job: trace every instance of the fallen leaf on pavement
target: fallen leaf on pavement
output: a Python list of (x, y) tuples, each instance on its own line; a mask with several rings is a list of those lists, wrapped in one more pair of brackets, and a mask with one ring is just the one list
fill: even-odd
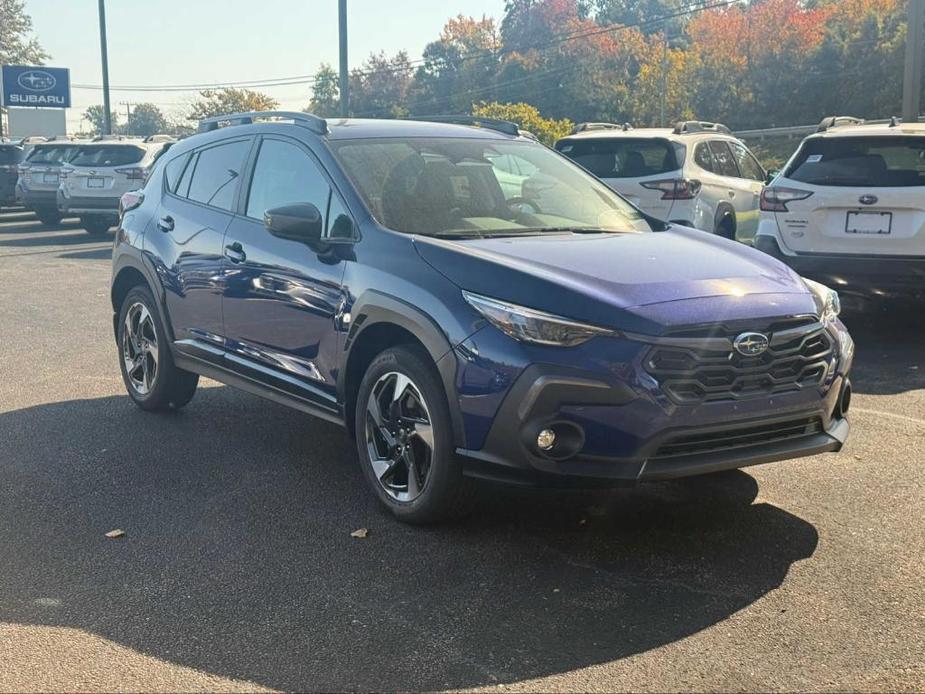
[(360, 528), (350, 533), (351, 537), (358, 538), (362, 539), (367, 537), (369, 532), (367, 528)]
[(114, 529), (104, 534), (106, 537), (111, 539), (120, 538), (125, 536), (125, 531), (121, 529)]

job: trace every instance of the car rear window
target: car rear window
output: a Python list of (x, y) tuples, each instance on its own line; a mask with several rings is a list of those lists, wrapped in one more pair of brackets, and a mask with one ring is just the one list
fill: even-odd
[(58, 145), (50, 146), (35, 146), (25, 160), (30, 164), (38, 165), (45, 164), (59, 164), (69, 162), (77, 153), (79, 149), (77, 145)]
[(124, 145), (88, 145), (83, 147), (70, 163), (75, 166), (91, 166), (103, 167), (122, 166), (136, 163), (144, 157), (146, 150), (140, 147)]
[(873, 137), (850, 136), (838, 138), (832, 137), (810, 139), (804, 142), (794, 160), (785, 173), (786, 177), (794, 181), (824, 186), (891, 187), (925, 186), (925, 137), (907, 136)]
[(565, 139), (556, 143), (556, 149), (595, 175), (601, 178), (636, 178), (665, 173), (680, 169), (683, 165), (685, 154), (685, 146), (662, 138), (621, 138), (609, 138)]
[(22, 160), (23, 150), (17, 146), (13, 145), (8, 145), (6, 146), (0, 146), (0, 164), (14, 164), (18, 163)]

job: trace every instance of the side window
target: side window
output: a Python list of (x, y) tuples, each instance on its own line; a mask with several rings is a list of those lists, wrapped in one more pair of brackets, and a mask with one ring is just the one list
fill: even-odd
[(710, 141), (710, 147), (714, 161), (714, 173), (724, 176), (735, 177), (739, 177), (739, 173), (732, 154), (727, 145), (724, 141)]
[(176, 192), (178, 183), (180, 178), (183, 174), (187, 164), (191, 157), (191, 153), (186, 153), (173, 159), (166, 164), (165, 171), (165, 184), (168, 191), (172, 192)]
[(272, 208), (293, 203), (313, 203), (324, 216), (327, 208), (330, 189), (321, 171), (309, 155), (296, 145), (273, 139), (265, 139), (261, 145), (252, 177), (246, 210), (247, 216), (256, 219), (262, 219), (265, 211)]
[(334, 239), (352, 239), (355, 235), (353, 222), (344, 204), (336, 192), (331, 192), (327, 218), (328, 224), (326, 232), (326, 237)]
[(695, 163), (701, 168), (712, 173), (714, 170), (714, 163), (711, 151), (707, 143), (703, 142), (697, 145), (695, 151)]
[(763, 170), (754, 157), (744, 146), (738, 143), (729, 143), (735, 156), (738, 167), (742, 177), (758, 181), (764, 181), (765, 175)]
[(250, 140), (241, 140), (206, 148), (199, 152), (189, 187), (188, 199), (225, 210), (231, 211), (243, 163), (251, 145)]

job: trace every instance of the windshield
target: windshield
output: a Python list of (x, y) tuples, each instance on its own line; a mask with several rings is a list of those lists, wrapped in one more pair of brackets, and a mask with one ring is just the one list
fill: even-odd
[(873, 137), (849, 136), (838, 138), (813, 138), (804, 142), (799, 152), (785, 174), (791, 180), (815, 185), (881, 187), (908, 187), (925, 185), (925, 137), (907, 136)]
[(70, 163), (74, 166), (95, 167), (102, 167), (123, 166), (136, 163), (142, 159), (146, 150), (140, 147), (123, 145), (89, 145), (81, 147), (79, 152)]
[(639, 211), (587, 173), (546, 147), (530, 142), (465, 139), (352, 139), (331, 146), (376, 219), (386, 227), (402, 232), (439, 236), (487, 235), (571, 231), (639, 232), (651, 230)]
[(676, 171), (682, 167), (685, 154), (684, 145), (659, 138), (620, 138), (604, 138), (564, 139), (556, 143), (556, 149), (564, 154), (597, 176), (603, 178), (636, 178)]
[(29, 164), (38, 165), (52, 165), (70, 162), (79, 150), (77, 145), (57, 145), (53, 146), (36, 146), (30, 153), (26, 160)]

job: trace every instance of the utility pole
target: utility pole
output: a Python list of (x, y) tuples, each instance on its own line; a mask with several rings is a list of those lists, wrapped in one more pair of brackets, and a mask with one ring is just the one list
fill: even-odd
[(916, 122), (920, 113), (921, 103), (921, 88), (923, 72), (923, 43), (925, 43), (925, 0), (907, 0), (907, 38), (906, 43), (903, 88), (902, 117), (904, 122)]
[(131, 107), (137, 105), (133, 102), (118, 102), (122, 105), (126, 107), (126, 121), (128, 122), (131, 113), (130, 111)]
[(347, 24), (347, 0), (338, 0), (339, 14), (339, 84), (340, 106), (341, 116), (345, 118), (349, 116), (349, 86), (348, 63)]
[(100, 35), (102, 70), (104, 122), (104, 134), (108, 135), (112, 134), (111, 109), (109, 83), (108, 54), (106, 32), (105, 5), (105, 0), (98, 0), (99, 27)]

